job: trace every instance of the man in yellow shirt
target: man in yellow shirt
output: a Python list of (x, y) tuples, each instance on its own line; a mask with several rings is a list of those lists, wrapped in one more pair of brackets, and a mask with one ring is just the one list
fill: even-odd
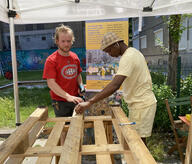
[(86, 102), (79, 103), (75, 108), (77, 113), (82, 113), (84, 110), (89, 108), (93, 104), (109, 96), (119, 89), (122, 84), (123, 91), (123, 96), (128, 105), (129, 111), (129, 120), (137, 123), (135, 127), (137, 131), (141, 137), (145, 144), (146, 143), (145, 138), (151, 136), (152, 127), (154, 120), (156, 109), (156, 99), (154, 94), (152, 91), (152, 82), (150, 74), (144, 57), (141, 52), (134, 48), (127, 46), (122, 39), (121, 39), (114, 33), (108, 31), (103, 37), (101, 44), (101, 49), (108, 54), (113, 57), (117, 57), (121, 56), (117, 73), (113, 79), (101, 92), (97, 94)]

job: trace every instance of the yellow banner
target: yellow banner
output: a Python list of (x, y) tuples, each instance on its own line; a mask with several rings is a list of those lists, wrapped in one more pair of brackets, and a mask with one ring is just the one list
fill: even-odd
[(92, 49), (100, 49), (100, 46), (101, 40), (103, 36), (106, 32), (112, 32), (116, 33), (119, 37), (123, 39), (128, 46), (128, 20), (126, 21), (119, 21), (101, 22), (90, 22), (86, 23), (86, 48), (87, 50)]
[(112, 32), (116, 33), (119, 37), (123, 39), (126, 44), (128, 45), (128, 19), (114, 19), (116, 20), (111, 20), (99, 21), (95, 22), (91, 21), (86, 22), (86, 74), (87, 72), (86, 80), (87, 78), (86, 85), (86, 89), (92, 91), (99, 91), (103, 89), (112, 79), (115, 75), (118, 69), (119, 63), (119, 58), (113, 58), (104, 52), (100, 50), (101, 42), (101, 40), (103, 36), (106, 32)]

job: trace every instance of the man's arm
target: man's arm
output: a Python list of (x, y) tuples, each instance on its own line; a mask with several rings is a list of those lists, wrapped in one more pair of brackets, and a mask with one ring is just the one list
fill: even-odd
[(81, 73), (80, 72), (77, 79), (78, 85), (83, 85), (83, 82)]
[(91, 104), (91, 105), (109, 96), (119, 89), (124, 80), (125, 80), (126, 76), (118, 75), (116, 75), (112, 81), (100, 92), (94, 96), (94, 97), (89, 100), (88, 100)]
[(75, 108), (75, 110), (77, 113), (81, 113), (88, 108), (93, 104), (109, 96), (115, 92), (115, 91), (119, 89), (124, 80), (125, 80), (126, 76), (118, 75), (116, 75), (112, 81), (99, 93), (97, 93), (94, 97), (90, 99), (86, 102), (85, 102), (78, 104)]
[(79, 97), (72, 96), (66, 92), (56, 83), (55, 79), (47, 79), (47, 83), (49, 88), (56, 94), (61, 97), (65, 99), (69, 102), (72, 102), (76, 104), (82, 102), (83, 100)]

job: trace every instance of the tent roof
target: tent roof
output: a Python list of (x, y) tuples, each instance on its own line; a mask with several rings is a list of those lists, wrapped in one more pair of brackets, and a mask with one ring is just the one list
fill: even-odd
[[(82, 0), (78, 3), (75, 3), (75, 0), (13, 0), (14, 2), (13, 6), (19, 16), (15, 20), (14, 18), (14, 23), (18, 24), (43, 23), (60, 22), (77, 21), (92, 20), (105, 19), (120, 18), (137, 17), (144, 16), (167, 15), (178, 14), (191, 13), (192, 5), (192, 0), (131, 0)], [(7, 8), (7, 0), (0, 0), (0, 21), (9, 22), (7, 14), (8, 9)], [(143, 8), (151, 5), (153, 4), (152, 9), (153, 7), (153, 12), (143, 12)]]

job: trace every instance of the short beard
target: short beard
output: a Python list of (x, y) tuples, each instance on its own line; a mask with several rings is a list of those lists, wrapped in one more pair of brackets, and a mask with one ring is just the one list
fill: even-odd
[(60, 50), (64, 53), (69, 53), (70, 50), (66, 51), (63, 49), (59, 47)]

